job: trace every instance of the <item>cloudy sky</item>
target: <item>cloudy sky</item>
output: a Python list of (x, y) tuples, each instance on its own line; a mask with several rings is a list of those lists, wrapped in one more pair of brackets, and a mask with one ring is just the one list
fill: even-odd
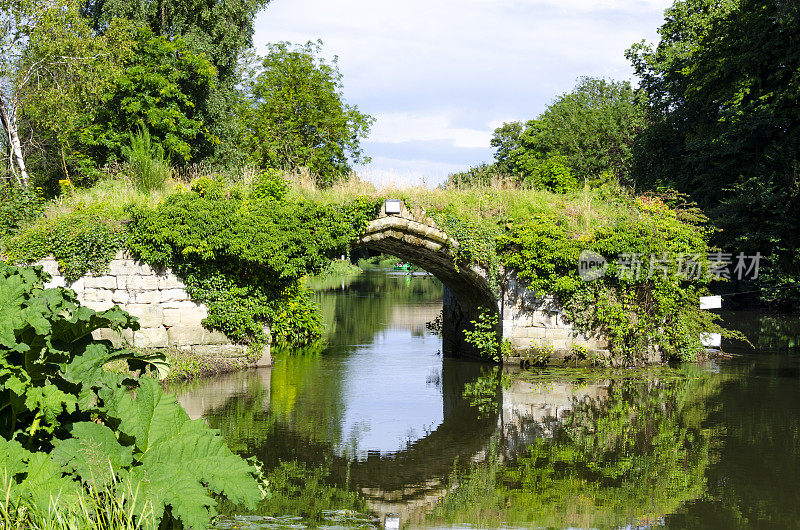
[(263, 54), (267, 42), (323, 40), (326, 54), (338, 56), (346, 100), (377, 119), (364, 148), (374, 161), (358, 173), (379, 184), (440, 183), (450, 173), (493, 158), (489, 143), (493, 129), (505, 121), (530, 119), (538, 115), (555, 96), (571, 89), (580, 75), (632, 80), (632, 72), (623, 51), (640, 39), (654, 40), (668, 0), (274, 0), (257, 18), (254, 45)]

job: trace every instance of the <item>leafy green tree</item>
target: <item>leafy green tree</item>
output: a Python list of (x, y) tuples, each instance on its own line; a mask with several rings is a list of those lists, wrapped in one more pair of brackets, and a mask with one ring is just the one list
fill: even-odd
[(605, 171), (611, 171), (620, 179), (626, 175), (634, 141), (645, 122), (644, 109), (629, 83), (583, 77), (573, 91), (557, 98), (539, 117), (524, 124), (516, 123), (507, 123), (495, 130), (492, 146), (496, 148), (496, 159), (499, 172), (513, 175), (522, 181), (530, 179), (539, 165), (544, 163), (553, 155), (563, 156), (570, 171), (580, 180), (595, 178)]
[(665, 24), (659, 30), (662, 39), (655, 48), (639, 43), (628, 51), (649, 101), (652, 124), (642, 136), (634, 167), (635, 180), (646, 187), (673, 186), (685, 192), (710, 212), (712, 219), (723, 229), (716, 242), (730, 251), (765, 255), (757, 284), (732, 286), (736, 290), (761, 289), (764, 300), (800, 305), (800, 224), (796, 213), (800, 204), (800, 112), (798, 106), (800, 55), (796, 37), (800, 28), (800, 6), (796, 2), (741, 0), (679, 0), (667, 11)]
[(86, 0), (82, 10), (97, 33), (104, 33), (116, 19), (123, 18), (131, 21), (138, 26), (149, 28), (155, 36), (163, 36), (170, 40), (180, 36), (184, 41), (188, 50), (197, 55), (205, 55), (217, 70), (221, 85), (232, 85), (237, 82), (237, 65), (243, 51), (252, 46), (253, 22), (256, 14), (268, 4), (270, 0), (244, 0), (237, 2), (228, 2), (216, 0)]
[(81, 16), (76, 3), (70, 0), (56, 0), (45, 2), (32, 2), (28, 0), (3, 0), (0, 4), (0, 121), (5, 134), (3, 143), (8, 150), (9, 168), (17, 177), (18, 184), (28, 186), (29, 178), (26, 159), (34, 149), (38, 152), (51, 150), (59, 154), (52, 159), (59, 159), (66, 174), (65, 147), (91, 105), (104, 90), (120, 58), (129, 50), (119, 24), (110, 25), (106, 37), (95, 38)]
[(292, 170), (304, 167), (316, 175), (320, 184), (328, 185), (351, 171), (350, 160), (356, 163), (370, 161), (363, 154), (360, 143), (367, 135), (374, 119), (345, 102), (342, 86), (342, 76), (338, 69), (336, 58), (330, 63), (320, 58), (322, 42), (294, 46), (283, 42), (270, 45), (270, 51), (261, 61), (260, 71), (254, 71), (240, 104), (240, 116), (247, 130), (244, 143), (255, 160), (264, 166)]
[(546, 158), (535, 165), (530, 174), (526, 176), (525, 183), (536, 189), (540, 189), (552, 191), (558, 193), (563, 193), (575, 189), (578, 184), (569, 167), (569, 159), (562, 155), (551, 155)]
[(139, 31), (133, 54), (111, 90), (104, 96), (103, 104), (96, 109), (92, 124), (83, 130), (80, 138), (87, 153), (98, 166), (122, 158), (122, 148), (128, 144), (131, 131), (144, 127), (160, 143), (173, 163), (180, 165), (209, 156), (217, 139), (209, 129), (210, 111), (204, 104), (216, 81), (216, 69), (205, 57), (194, 53), (183, 39), (154, 36), (147, 28)]
[(213, 144), (215, 159), (230, 160), (238, 150), (236, 142), (238, 124), (233, 117), (232, 110), (236, 100), (236, 88), (240, 81), (240, 73), (238, 65), (244, 51), (252, 46), (254, 16), (267, 5), (270, 0), (245, 0), (233, 1), (211, 0), (85, 0), (83, 11), (97, 33), (104, 33), (116, 19), (123, 18), (131, 21), (137, 26), (149, 28), (155, 36), (165, 37), (169, 41), (181, 37), (188, 51), (197, 56), (205, 56), (217, 71), (217, 82), (199, 99), (194, 99), (197, 106), (206, 109), (212, 119), (205, 124), (211, 134), (221, 140)]
[(26, 48), (20, 60), (20, 69), (31, 73), (29, 81), (20, 84), (19, 91), (22, 133), (36, 146), (28, 155), (30, 166), (36, 175), (36, 182), (52, 189), (56, 180), (70, 179), (79, 183), (83, 181), (88, 159), (78, 149), (77, 138), (82, 130), (91, 124), (93, 113), (86, 111), (100, 105), (103, 97), (112, 89), (115, 79), (121, 72), (123, 62), (130, 58), (133, 44), (132, 27), (125, 21), (116, 20), (102, 36), (95, 36), (73, 3), (62, 3), (40, 13), (38, 22), (29, 34)]

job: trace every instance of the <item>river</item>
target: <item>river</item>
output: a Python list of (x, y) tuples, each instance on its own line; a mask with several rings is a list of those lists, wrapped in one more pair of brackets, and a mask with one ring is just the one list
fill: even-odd
[(192, 417), (202, 417), (221, 432), (231, 447), (244, 456), (257, 456), (270, 480), (272, 495), (254, 514), (242, 515), (242, 508), (223, 504), (217, 528), (378, 528), (397, 517), (404, 528), (630, 528), (654, 526), (672, 528), (788, 528), (800, 526), (800, 319), (747, 312), (722, 314), (731, 326), (744, 331), (755, 345), (722, 344), (734, 357), (701, 365), (619, 372), (556, 368), (523, 372), (441, 357), (441, 339), (426, 327), (441, 311), (442, 287), (431, 275), (370, 271), (355, 277), (330, 279), (318, 285), (317, 298), (327, 327), (324, 352), (277, 356), (272, 367), (188, 382), (171, 388)]

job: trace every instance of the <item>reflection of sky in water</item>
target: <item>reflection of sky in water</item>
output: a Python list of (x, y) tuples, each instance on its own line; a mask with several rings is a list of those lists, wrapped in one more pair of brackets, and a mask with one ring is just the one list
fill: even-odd
[(443, 422), (443, 409), (441, 389), (437, 382), (442, 365), (441, 357), (436, 355), (441, 346), (441, 340), (435, 335), (413, 336), (409, 330), (385, 329), (376, 335), (373, 344), (360, 346), (344, 360), (343, 409), (341, 416), (342, 442), (335, 449), (341, 454), (363, 459), (370, 452), (390, 453), (404, 449), (408, 444), (421, 438), (438, 427)]

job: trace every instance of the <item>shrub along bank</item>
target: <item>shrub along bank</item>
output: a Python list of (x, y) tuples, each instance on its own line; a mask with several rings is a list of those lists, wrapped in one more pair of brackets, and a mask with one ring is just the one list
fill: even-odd
[[(699, 310), (699, 299), (710, 282), (707, 238), (710, 232), (701, 213), (674, 195), (637, 197), (611, 186), (559, 194), (527, 189), (472, 188), (459, 190), (423, 189), (377, 191), (365, 185), (318, 190), (289, 184), (278, 171), (260, 173), (248, 186), (206, 177), (195, 180), (189, 190), (179, 188), (155, 204), (144, 201), (122, 208), (76, 201), (82, 207), (43, 217), (2, 242), (4, 254), (13, 262), (31, 262), (53, 252), (70, 279), (89, 271), (100, 271), (117, 250), (124, 247), (151, 264), (169, 266), (184, 279), (190, 296), (210, 307), (205, 326), (222, 331), (232, 340), (257, 346), (264, 342), (263, 324), (270, 324), (275, 345), (301, 346), (315, 342), (321, 335), (321, 322), (303, 281), (306, 275), (319, 272), (335, 257), (345, 254), (388, 195), (402, 198), (409, 207), (422, 206), (460, 245), (456, 252), (459, 265), (478, 264), (490, 272), (491, 285), (498, 287), (501, 267), (513, 269), (538, 293), (556, 295), (572, 322), (582, 331), (607, 334), (612, 352), (619, 364), (641, 364), (647, 351), (657, 350), (663, 359), (694, 360), (702, 351), (700, 333), (721, 331), (712, 314)], [(589, 283), (578, 276), (579, 255), (588, 249), (602, 256), (610, 262), (604, 276)], [(702, 275), (687, 280), (678, 260), (691, 256)], [(636, 275), (617, 258), (626, 255), (641, 261), (642, 274)], [(653, 274), (648, 271), (651, 255), (672, 263)]]

